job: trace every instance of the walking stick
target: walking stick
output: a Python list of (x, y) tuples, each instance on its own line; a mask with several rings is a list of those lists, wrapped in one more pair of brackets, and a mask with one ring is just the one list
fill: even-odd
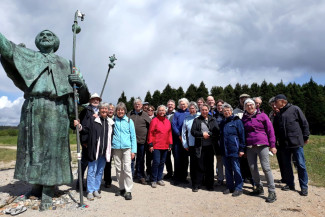
[(104, 87), (105, 88), (108, 76), (111, 68), (114, 68), (115, 64), (114, 61), (117, 60), (115, 56), (115, 54), (112, 54), (114, 55), (109, 57), (110, 61), (108, 70), (105, 81), (104, 82), (104, 83), (100, 96), (101, 99), (104, 91)]
[[(78, 25), (77, 21), (78, 17), (82, 19), (80, 20), (83, 21), (85, 14), (83, 14), (78, 10), (75, 12), (74, 23), (72, 26), (73, 36), (73, 47), (72, 60), (73, 72), (71, 73), (75, 74), (77, 70), (76, 67), (75, 59), (76, 41), (76, 34), (78, 34), (81, 30), (81, 29)], [(80, 144), (80, 140), (79, 131), (77, 128), (76, 132), (77, 142), (78, 170), (79, 186), (80, 198), (80, 202), (79, 206), (81, 207), (84, 205), (83, 202), (83, 184), (81, 166), (81, 161)], [(73, 85), (74, 96), (74, 100), (75, 114), (76, 120), (79, 120), (78, 115), (78, 96), (77, 87), (75, 83)]]

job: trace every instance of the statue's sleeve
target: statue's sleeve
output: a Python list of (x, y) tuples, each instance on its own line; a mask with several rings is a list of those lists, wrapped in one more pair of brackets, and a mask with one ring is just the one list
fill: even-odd
[(11, 42), (0, 33), (0, 50), (1, 58), (5, 58), (10, 61), (11, 59), (12, 61), (13, 55), (13, 48)]

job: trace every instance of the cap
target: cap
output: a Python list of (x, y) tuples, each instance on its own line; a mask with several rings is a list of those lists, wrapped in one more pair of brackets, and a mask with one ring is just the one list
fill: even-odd
[(241, 98), (245, 97), (250, 98), (250, 95), (246, 94), (242, 94), (238, 97)]
[(149, 105), (149, 102), (144, 102), (141, 104), (145, 105)]
[(286, 96), (284, 94), (280, 94), (276, 96), (275, 95), (274, 101), (281, 100), (279, 99), (286, 100), (287, 100)]
[(95, 93), (91, 95), (90, 99), (97, 98), (99, 98), (100, 101), (102, 101), (101, 97), (96, 93)]

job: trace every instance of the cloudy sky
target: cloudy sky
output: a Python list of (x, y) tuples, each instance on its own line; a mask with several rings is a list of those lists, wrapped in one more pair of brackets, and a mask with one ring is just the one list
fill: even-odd
[[(121, 1), (103, 0), (90, 1), (74, 0), (67, 1), (59, 0), (54, 1), (36, 0), (0, 0), (0, 33), (15, 43), (25, 43), (27, 47), (36, 50), (34, 40), (37, 33), (44, 29), (50, 29), (58, 35), (61, 41), (57, 54), (70, 60), (72, 55), (72, 25), (75, 11), (79, 9), (86, 14), (85, 20), (79, 23), (82, 29), (81, 33), (77, 35), (77, 46), (76, 63), (82, 72), (91, 92), (100, 93), (108, 67), (109, 57), (114, 53), (117, 58), (116, 67), (111, 71), (103, 97), (105, 101), (115, 103), (123, 90), (128, 97), (135, 96), (145, 97), (146, 91), (163, 90), (167, 83), (176, 88), (181, 86), (186, 90), (191, 83), (197, 85), (203, 80), (209, 89), (216, 85), (225, 86), (229, 84), (234, 85), (238, 82), (242, 84), (260, 83), (264, 80), (275, 83), (283, 80), (284, 83), (294, 82), (302, 84), (308, 81), (311, 76), (319, 83), (324, 84), (325, 78), (325, 48), (323, 38), (325, 34), (325, 1), (284, 0), (280, 1), (268, 0), (240, 0), (236, 1), (226, 0), (207, 0), (203, 1), (177, 0), (152, 1), (148, 0), (125, 0)], [(20, 109), (23, 102), (22, 93), (6, 75), (2, 67), (0, 67), (0, 125), (16, 125), (19, 121)]]

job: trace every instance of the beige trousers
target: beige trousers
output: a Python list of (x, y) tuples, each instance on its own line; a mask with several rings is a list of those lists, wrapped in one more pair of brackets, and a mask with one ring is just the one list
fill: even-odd
[(132, 175), (131, 168), (131, 149), (113, 149), (113, 156), (116, 170), (116, 174), (117, 180), (119, 184), (119, 189), (121, 190), (125, 189), (126, 192), (131, 192), (133, 185)]

